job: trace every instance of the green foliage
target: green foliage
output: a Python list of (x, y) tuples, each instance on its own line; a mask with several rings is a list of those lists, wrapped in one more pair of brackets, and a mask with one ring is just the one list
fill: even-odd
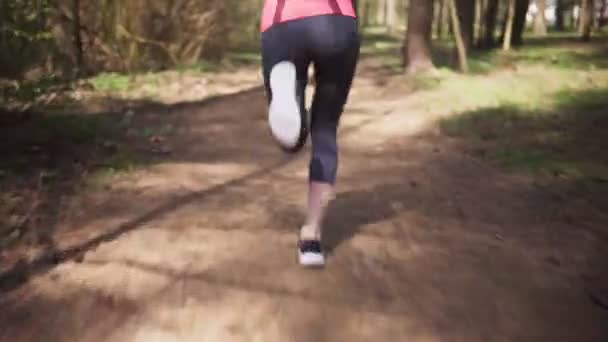
[[(200, 1), (195, 0), (167, 1), (132, 0), (127, 1), (105, 0), (88, 3), (82, 9), (83, 21), (89, 30), (97, 33), (98, 45), (87, 51), (87, 60), (91, 67), (114, 70), (146, 70), (194, 64), (200, 62), (202, 58), (215, 59), (221, 57), (234, 41), (234, 34), (250, 26), (251, 19), (256, 17), (255, 13), (247, 11), (252, 8), (234, 0), (222, 0)], [(96, 56), (105, 56), (97, 60)]]
[(50, 9), (50, 4), (48, 0), (3, 0), (0, 4), (0, 77), (13, 77), (18, 75), (34, 64), (39, 62), (42, 54), (52, 41), (53, 37), (47, 26), (47, 20)]
[[(128, 71), (155, 70), (184, 65), (194, 65), (204, 60), (219, 60), (226, 52), (244, 41), (258, 38), (260, 4), (256, 2), (245, 2), (234, 0), (185, 0), (175, 1), (153, 0), (115, 0), (81, 1), (77, 12), (72, 1), (64, 0), (5, 0), (0, 3), (0, 77), (21, 78), (34, 67), (41, 69), (32, 76), (59, 72), (64, 75), (73, 75), (81, 48), (86, 71), (95, 73), (101, 71)], [(75, 22), (80, 22), (80, 30), (75, 31)], [(78, 41), (82, 42), (81, 46), (76, 45)]]
[(114, 73), (102, 73), (97, 76), (91, 79), (91, 83), (95, 88), (97, 90), (105, 92), (118, 92), (123, 91), (128, 89), (130, 85), (130, 76), (124, 74)]
[(400, 57), (399, 53), (402, 43), (402, 38), (389, 34), (378, 28), (374, 27), (372, 28), (364, 28), (363, 33), (364, 38), (362, 41), (361, 54), (364, 56), (376, 56), (380, 55), (399, 59)]

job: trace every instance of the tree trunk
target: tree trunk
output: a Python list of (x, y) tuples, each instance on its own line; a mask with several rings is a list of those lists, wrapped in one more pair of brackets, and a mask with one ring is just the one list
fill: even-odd
[(495, 34), (497, 21), (497, 17), (499, 8), (499, 4), (498, 0), (489, 0), (486, 8), (485, 17), (485, 22), (484, 41), (483, 46), (487, 48), (494, 46), (495, 42)]
[(593, 23), (594, 11), (594, 0), (582, 0), (582, 6), (580, 15), (581, 25), (581, 36), (582, 40), (586, 42), (590, 40)]
[(397, 24), (396, 2), (396, 0), (386, 0), (386, 23), (387, 29), (389, 33), (393, 32)]
[(476, 47), (481, 47), (482, 43), (483, 29), (483, 14), (485, 10), (485, 5), (488, 0), (477, 0), (476, 4), (475, 17), (475, 32), (474, 36), (475, 42)]
[(537, 12), (534, 19), (534, 34), (537, 36), (547, 36), (546, 19), (545, 15), (546, 7), (546, 0), (536, 0)]
[(404, 54), (404, 61), (406, 61), (408, 73), (416, 73), (430, 70), (434, 68), (431, 55), (431, 40), (433, 12), (433, 1), (425, 0), (411, 0), (408, 13), (408, 27), (406, 35), (406, 45), (403, 50)]
[(604, 27), (606, 25), (608, 17), (608, 0), (602, 0), (601, 3), (598, 25), (600, 29)]
[(435, 33), (437, 37), (438, 38), (442, 38), (443, 32), (443, 23), (444, 25), (443, 19), (445, 8), (445, 2), (444, 0), (440, 0), (438, 1), (438, 5), (436, 8), (436, 15), (434, 19), (435, 29)]
[(515, 5), (516, 0), (508, 0), (508, 6), (505, 30), (503, 36), (503, 50), (507, 51), (511, 49), (512, 36), (515, 16), (515, 11), (516, 3)]
[(580, 18), (580, 12), (578, 16), (577, 16), (575, 11), (574, 13), (574, 9), (573, 7), (570, 11), (570, 13), (568, 13), (570, 18), (570, 28), (572, 28), (574, 30), (580, 30), (580, 26), (579, 23), (578, 18)]
[(584, 21), (585, 13), (584, 15), (585, 7), (585, 0), (580, 0), (579, 14), (577, 20), (577, 24), (576, 24), (578, 31), (579, 35), (583, 36), (584, 25)]
[(379, 0), (377, 1), (376, 10), (376, 20), (375, 24), (377, 25), (384, 26), (386, 23), (386, 0)]
[(450, 32), (450, 21), (449, 4), (449, 0), (439, 0), (440, 6), (440, 10), (439, 14), (437, 30), (438, 30), (437, 36), (440, 38), (445, 38)]
[(72, 4), (73, 26), (73, 32), (74, 46), (76, 57), (76, 62), (77, 74), (79, 77), (83, 75), (84, 71), (84, 53), (83, 49), (80, 14), (80, 0), (73, 0)]
[(565, 30), (565, 0), (556, 0), (555, 9), (555, 29), (560, 32)]
[(474, 38), (475, 7), (476, 0), (456, 0), (456, 5), (457, 11), (459, 18), (460, 27), (463, 41), (467, 49), (469, 49), (473, 46)]
[(526, 21), (526, 17), (530, 4), (530, 0), (516, 0), (516, 4), (515, 15), (513, 25), (512, 40), (511, 45), (518, 46), (523, 44), (523, 34), (525, 29)]
[(403, 5), (404, 6), (400, 7), (401, 14), (404, 16), (401, 18), (403, 21), (404, 27), (407, 28), (409, 24), (408, 21), (409, 21), (409, 17), (408, 17), (410, 1), (408, 0), (403, 0)]
[(459, 67), (462, 72), (468, 72), (467, 48), (464, 39), (458, 14), (457, 7), (455, 1), (457, 0), (450, 0), (450, 11), (452, 23), (458, 56)]
[(365, 27), (369, 26), (369, 19), (371, 11), (371, 2), (368, 0), (366, 0), (361, 8), (361, 11), (363, 11), (361, 17), (362, 21), (362, 25)]

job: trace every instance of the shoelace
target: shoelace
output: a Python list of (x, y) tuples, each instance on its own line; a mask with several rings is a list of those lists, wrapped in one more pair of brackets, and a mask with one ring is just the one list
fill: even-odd
[(305, 241), (300, 241), (300, 249), (302, 253), (307, 253), (305, 252), (314, 253), (321, 253), (322, 249), (322, 247), (320, 241), (314, 240), (303, 240)]

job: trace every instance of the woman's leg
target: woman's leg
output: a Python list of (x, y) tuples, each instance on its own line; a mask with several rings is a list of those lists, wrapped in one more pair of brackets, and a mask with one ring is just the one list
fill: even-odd
[(299, 151), (305, 144), (308, 134), (308, 127), (305, 103), (305, 90), (308, 78), (307, 72), (310, 61), (301, 38), (302, 32), (301, 25), (296, 22), (278, 24), (262, 34), (262, 51), (263, 73), (269, 106), (269, 123), (273, 134), (285, 151), (293, 153)]
[(360, 43), (355, 19), (346, 17), (321, 17), (313, 35), (318, 42), (315, 46), (313, 58), (315, 65), (316, 88), (311, 111), (311, 128), (312, 154), (309, 173), (310, 177), (307, 217), (300, 234), (301, 240), (320, 240), (322, 231), (322, 223), (327, 208), (334, 195), (334, 187), (338, 166), (338, 156), (337, 131), (341, 115), (349, 94), (358, 60)]

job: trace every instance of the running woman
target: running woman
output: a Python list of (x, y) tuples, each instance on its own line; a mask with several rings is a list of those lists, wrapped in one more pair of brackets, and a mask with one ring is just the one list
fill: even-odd
[[(333, 197), (338, 163), (337, 131), (341, 114), (349, 94), (359, 56), (360, 42), (354, 0), (265, 0), (261, 22), (263, 66), (264, 77), (269, 103), (268, 121), (272, 134), (285, 151), (295, 153), (303, 149), (310, 131), (312, 146), (312, 153), (309, 169), (309, 189), (306, 221), (300, 231), (298, 247), (299, 263), (304, 266), (324, 266), (325, 260), (321, 245), (322, 223), (328, 205)], [(310, 126), (305, 106), (305, 90), (308, 78), (308, 68), (311, 63), (314, 67), (315, 91), (310, 112)]]

